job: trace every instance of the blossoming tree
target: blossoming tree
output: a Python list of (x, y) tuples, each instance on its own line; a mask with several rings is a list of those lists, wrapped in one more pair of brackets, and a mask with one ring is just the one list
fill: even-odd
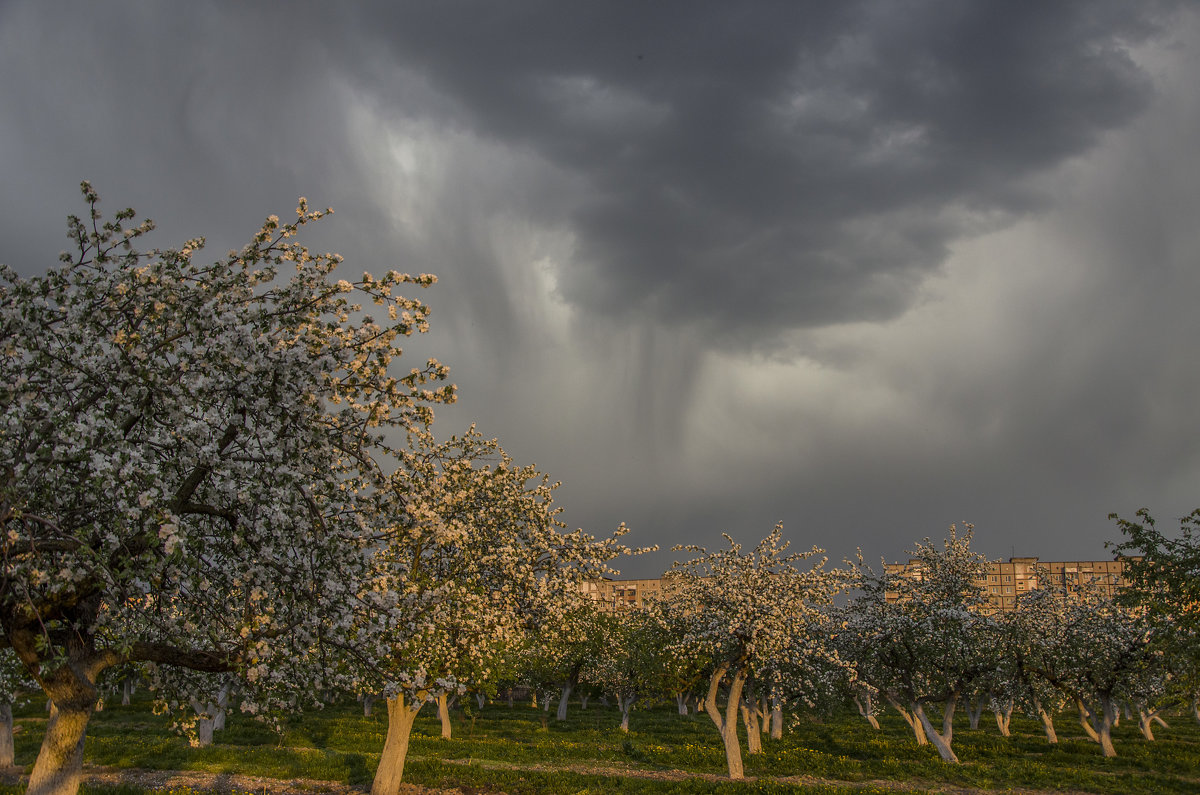
[(630, 711), (636, 702), (651, 704), (667, 696), (669, 685), (673, 680), (672, 659), (665, 651), (670, 645), (662, 624), (649, 608), (638, 609), (617, 609), (600, 616), (596, 624), (601, 639), (592, 658), (585, 663), (582, 679), (614, 697), (621, 714), (620, 731), (629, 732)]
[[(301, 200), (293, 222), (270, 217), (247, 246), (207, 265), (196, 262), (200, 238), (174, 250), (137, 251), (135, 245), (153, 226), (126, 209), (105, 221), (94, 189), (82, 184), (89, 215), (68, 219), (73, 251), (62, 256), (62, 265), (27, 280), (0, 268), (0, 566), (0, 618), (4, 639), (55, 705), (28, 787), (30, 795), (70, 795), (77, 790), (86, 723), (97, 701), (97, 676), (131, 660), (241, 676), (243, 704), (254, 708), (296, 692), (321, 666), (308, 666), (323, 640), (347, 630), (371, 555), (364, 497), (385, 484), (389, 449), (384, 433), (416, 427), (432, 418), (430, 404), (453, 399), (453, 386), (434, 387), (447, 370), (434, 359), (399, 376), (392, 372), (404, 336), (427, 329), (427, 307), (394, 291), (431, 285), (435, 278), (394, 272), (350, 281), (336, 279), (340, 256), (312, 253), (294, 240), (301, 227), (322, 217)], [(363, 313), (355, 294), (380, 307), (382, 321)]]
[(352, 640), (341, 645), (343, 688), (385, 695), (389, 729), (372, 788), (373, 795), (395, 795), (401, 782), (412, 724), (423, 705), (483, 684), (493, 674), (492, 663), (523, 641), (527, 616), (546, 612), (581, 592), (581, 581), (612, 574), (607, 562), (628, 550), (615, 540), (626, 532), (622, 526), (613, 537), (599, 540), (581, 531), (564, 532), (553, 499), (554, 484), (532, 466), (516, 466), (495, 441), (484, 439), (472, 428), (467, 434), (438, 443), (426, 430), (413, 431), (411, 446), (387, 484), (375, 494), (376, 548), (369, 577), (355, 599), (355, 628)]
[[(954, 525), (940, 548), (927, 539), (910, 552), (917, 565), (903, 572), (885, 570), (878, 574), (859, 564), (861, 594), (855, 601), (845, 630), (858, 636), (856, 670), (859, 676), (888, 700), (910, 723), (919, 744), (928, 737), (945, 761), (959, 761), (952, 748), (954, 714), (959, 698), (970, 691), (993, 665), (988, 655), (989, 620), (981, 611), (986, 599), (978, 584), (986, 578), (987, 559), (970, 550), (971, 526), (961, 536)], [(942, 712), (942, 728), (939, 733), (928, 715), (929, 708), (938, 706)]]
[(1080, 711), (1081, 723), (1090, 738), (1098, 743), (1105, 758), (1117, 756), (1111, 732), (1119, 717), (1120, 704), (1125, 701), (1138, 705), (1146, 718), (1141, 723), (1144, 735), (1153, 716), (1153, 705), (1164, 693), (1166, 681), (1163, 657), (1155, 647), (1152, 625), (1146, 616), (1123, 607), (1107, 595), (1081, 587), (1063, 604), (1058, 632), (1049, 639), (1042, 664), (1031, 665), (1031, 670), (1074, 702)]
[[(671, 598), (688, 613), (686, 634), (675, 642), (709, 660), (713, 666), (704, 708), (720, 733), (731, 780), (745, 777), (737, 725), (747, 679), (757, 673), (764, 680), (763, 673), (790, 662), (802, 661), (806, 655), (829, 655), (826, 638), (805, 631), (810, 625), (820, 623), (823, 608), (845, 584), (845, 572), (825, 568), (825, 557), (806, 569), (796, 565), (823, 552), (816, 548), (804, 553), (787, 553), (788, 543), (782, 539), (782, 525), (778, 525), (753, 551), (742, 553), (742, 547), (726, 535), (730, 548), (711, 552), (699, 547), (678, 547), (696, 553), (695, 559), (673, 566), (678, 585)], [(717, 703), (724, 682), (728, 682), (724, 710)]]
[(564, 722), (567, 717), (569, 697), (580, 687), (585, 669), (597, 659), (606, 637), (605, 617), (611, 606), (592, 599), (580, 588), (555, 600), (542, 600), (526, 613), (527, 642), (522, 655), (523, 680), (543, 702), (543, 707), (548, 710), (551, 697), (558, 696), (556, 719)]
[(1134, 519), (1123, 519), (1113, 513), (1109, 518), (1116, 521), (1125, 540), (1113, 546), (1117, 552), (1130, 556), (1125, 563), (1125, 575), (1131, 585), (1121, 596), (1120, 603), (1143, 611), (1155, 629), (1155, 642), (1167, 657), (1173, 673), (1171, 686), (1189, 701), (1193, 717), (1200, 723), (1200, 509), (1180, 518), (1178, 535), (1171, 537), (1158, 528), (1148, 509), (1140, 509)]

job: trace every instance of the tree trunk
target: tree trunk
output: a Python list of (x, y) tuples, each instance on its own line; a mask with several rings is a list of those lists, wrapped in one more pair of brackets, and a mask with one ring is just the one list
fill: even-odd
[(979, 723), (984, 706), (983, 700), (977, 695), (973, 695), (970, 701), (967, 705), (967, 710), (969, 721), (969, 728), (976, 731), (979, 727)]
[(872, 698), (869, 692), (856, 692), (853, 697), (854, 702), (860, 714), (874, 729), (879, 730), (880, 726), (877, 719), (873, 713), (873, 707)]
[(918, 701), (913, 706), (913, 711), (921, 723), (928, 738), (934, 745), (943, 760), (949, 762), (958, 763), (959, 761), (952, 749), (952, 722), (955, 705), (955, 698), (950, 698), (944, 703), (945, 714), (943, 720), (943, 730), (940, 734), (934, 729), (925, 712), (922, 704)]
[(1058, 742), (1052, 716), (1046, 710), (1039, 707), (1039, 717), (1041, 721), (1049, 744), (1057, 744)]
[(582, 710), (586, 710), (588, 702), (591, 697), (587, 694), (580, 694), (580, 705)]
[(477, 702), (478, 710), (482, 711), (486, 704), (486, 698), (485, 694), (481, 693), (476, 693), (475, 696)]
[(509, 688), (507, 694), (507, 705), (510, 709), (514, 708), (514, 696), (512, 688)]
[(15, 754), (12, 704), (5, 703), (0, 705), (0, 767), (12, 767), (15, 763)]
[(83, 750), (87, 724), (90, 717), (94, 700), (89, 702), (82, 698), (72, 698), (65, 695), (54, 699), (54, 706), (48, 719), (44, 738), (26, 790), (27, 795), (76, 795), (80, 784)]
[(215, 731), (221, 731), (225, 729), (230, 695), (232, 688), (232, 681), (227, 678), (218, 692), (216, 703), (217, 711), (214, 717), (214, 722), (213, 727)]
[(388, 715), (388, 730), (385, 743), (371, 788), (371, 795), (398, 795), (403, 773), (413, 723), (423, 702), (419, 702), (415, 707), (410, 707), (402, 695), (386, 699)]
[(1139, 729), (1145, 738), (1149, 741), (1154, 741), (1152, 723), (1157, 722), (1164, 727), (1168, 727), (1166, 723), (1159, 715), (1159, 710), (1151, 710), (1144, 708), (1138, 707)]
[(1139, 730), (1147, 741), (1154, 741), (1152, 722), (1149, 717), (1144, 714), (1139, 714)]
[(772, 687), (771, 693), (770, 730), (770, 735), (771, 739), (776, 740), (782, 739), (783, 725), (783, 712), (781, 700), (778, 691), (778, 685)]
[(1111, 758), (1116, 756), (1116, 752), (1112, 742), (1111, 731), (1116, 724), (1119, 708), (1113, 699), (1106, 695), (1101, 695), (1097, 698), (1099, 710), (1090, 707), (1078, 698), (1077, 703), (1081, 716), (1081, 723), (1090, 736), (1101, 745), (1103, 757)]
[(743, 722), (746, 728), (747, 742), (747, 754), (754, 755), (762, 753), (761, 731), (758, 712), (756, 708), (743, 702), (740, 707)]
[(720, 684), (729, 670), (729, 663), (723, 663), (711, 676), (709, 689), (705, 704), (705, 710), (719, 730), (726, 753), (727, 763), (730, 778), (736, 780), (744, 779), (744, 771), (739, 740), (737, 735), (738, 713), (747, 672), (744, 667), (737, 668), (731, 681), (724, 714), (718, 709), (716, 702)]
[(1092, 724), (1090, 712), (1082, 699), (1076, 698), (1075, 701), (1079, 716), (1079, 721), (1087, 736), (1091, 741), (1099, 743), (1101, 738)]
[(128, 706), (131, 702), (131, 697), (133, 689), (132, 684), (132, 677), (127, 675), (122, 681), (122, 706)]
[(448, 697), (447, 693), (443, 692), (437, 696), (436, 703), (441, 726), (441, 738), (445, 740), (452, 740), (452, 726), (450, 717)]
[(637, 696), (633, 695), (626, 697), (622, 697), (621, 695), (617, 695), (618, 706), (622, 715), (621, 730), (627, 734), (629, 730), (629, 722), (630, 712), (633, 704), (636, 700)]
[(558, 706), (556, 718), (559, 721), (565, 721), (567, 717), (568, 700), (573, 691), (574, 683), (568, 682), (562, 686), (561, 695)]
[(689, 714), (686, 696), (682, 693), (676, 693), (675, 696), (678, 714), (685, 716)]
[(373, 708), (376, 698), (377, 697), (373, 694), (368, 693), (363, 695), (362, 701), (363, 707), (363, 717), (372, 717)]
[(1101, 710), (1101, 719), (1098, 729), (1099, 739), (1103, 755), (1107, 758), (1112, 758), (1117, 756), (1111, 735), (1112, 728), (1116, 725), (1117, 709), (1110, 698), (1102, 696), (1100, 700)]
[(206, 747), (212, 745), (215, 717), (218, 708), (212, 702), (202, 703), (197, 699), (192, 698), (190, 703), (197, 716), (195, 744), (196, 747)]
[(943, 726), (943, 735), (946, 739), (947, 743), (951, 741), (953, 733), (953, 719), (957, 704), (957, 693), (950, 696), (944, 703)]
[(923, 746), (929, 742), (921, 721), (916, 716), (914, 713), (907, 709), (892, 695), (886, 695), (885, 698), (903, 718), (913, 731), (918, 746)]
[(197, 740), (197, 747), (203, 747), (212, 746), (213, 740), (215, 719), (211, 717), (202, 717), (198, 719), (196, 728)]
[(1005, 702), (1001, 709), (994, 710), (998, 727), (1002, 736), (1007, 737), (1011, 737), (1010, 728), (1011, 718), (1014, 706), (1012, 700)]

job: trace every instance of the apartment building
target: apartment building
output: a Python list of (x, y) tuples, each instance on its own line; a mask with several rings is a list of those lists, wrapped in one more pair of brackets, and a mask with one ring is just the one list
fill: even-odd
[[(1024, 592), (1038, 588), (1043, 582), (1047, 585), (1054, 584), (1064, 588), (1068, 594), (1084, 589), (1107, 596), (1114, 596), (1120, 588), (1128, 584), (1123, 575), (1127, 558), (1102, 561), (1041, 561), (1036, 557), (1012, 557), (1008, 561), (998, 560), (989, 562), (988, 573), (975, 583), (986, 596), (990, 610), (1006, 611), (1014, 609), (1017, 597)], [(911, 560), (906, 563), (886, 564), (887, 572), (920, 577), (919, 561)], [(899, 595), (889, 591), (885, 596), (890, 601), (894, 601)]]
[(618, 580), (605, 578), (601, 580), (584, 582), (582, 586), (583, 592), (592, 599), (611, 606), (614, 610), (644, 607), (648, 600), (663, 595), (669, 588), (669, 576), (660, 578)]
[[(1013, 557), (1006, 560), (989, 561), (987, 575), (976, 581), (976, 586), (987, 596), (988, 612), (1014, 610), (1017, 597), (1024, 592), (1038, 588), (1042, 583), (1059, 585), (1069, 594), (1083, 589), (1113, 597), (1120, 588), (1128, 584), (1123, 575), (1127, 558), (1097, 561), (1042, 561), (1037, 557)], [(670, 574), (660, 578), (636, 579), (606, 579), (584, 582), (582, 591), (594, 600), (610, 606), (615, 610), (643, 607), (649, 599), (670, 593)], [(912, 559), (905, 563), (885, 564), (886, 571), (920, 578), (919, 561)], [(896, 592), (887, 592), (884, 597), (890, 602), (900, 597)]]

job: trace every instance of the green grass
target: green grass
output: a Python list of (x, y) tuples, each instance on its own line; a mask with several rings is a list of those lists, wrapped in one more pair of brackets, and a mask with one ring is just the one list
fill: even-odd
[[(1067, 713), (1056, 719), (1060, 743), (1047, 745), (1038, 722), (1013, 717), (1011, 738), (1003, 738), (986, 719), (978, 730), (956, 725), (954, 747), (962, 764), (942, 763), (931, 746), (917, 747), (907, 726), (894, 714), (883, 715), (879, 732), (853, 714), (820, 721), (803, 720), (778, 741), (764, 740), (764, 754), (744, 757), (749, 782), (735, 783), (697, 775), (669, 781), (632, 776), (636, 771), (674, 771), (723, 777), (726, 763), (717, 734), (707, 717), (682, 718), (671, 707), (633, 712), (630, 735), (620, 733), (618, 711), (592, 705), (587, 711), (573, 705), (568, 721), (541, 726), (542, 713), (527, 707), (487, 706), (474, 721), (455, 720), (455, 739), (442, 740), (434, 711), (417, 718), (404, 779), (422, 785), (514, 793), (750, 793), (922, 792), (935, 785), (1001, 791), (1014, 788), (1100, 793), (1193, 793), (1200, 789), (1200, 727), (1187, 716), (1177, 716), (1148, 743), (1138, 734), (1135, 721), (1123, 721), (1113, 734), (1119, 757), (1103, 759), (1096, 744), (1085, 741), (1077, 724)], [(92, 718), (85, 748), (85, 762), (95, 765), (232, 773), (279, 778), (306, 778), (369, 786), (387, 730), (385, 715), (364, 718), (357, 704), (292, 717), (280, 736), (252, 719), (234, 713), (212, 747), (194, 749), (171, 731), (169, 718), (153, 715), (145, 702), (126, 707), (110, 706)], [(29, 766), (36, 755), (45, 715), (36, 701), (18, 711), (17, 764)], [(91, 795), (141, 795), (137, 788), (92, 788)], [(802, 785), (789, 777), (809, 777)]]

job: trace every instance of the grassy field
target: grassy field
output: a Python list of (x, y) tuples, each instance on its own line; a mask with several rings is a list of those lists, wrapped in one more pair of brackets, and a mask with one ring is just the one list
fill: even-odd
[[(1057, 720), (1060, 743), (1049, 747), (1035, 722), (1014, 716), (1012, 738), (1003, 738), (986, 718), (978, 731), (956, 725), (954, 746), (962, 764), (943, 764), (929, 745), (918, 749), (907, 726), (894, 714), (885, 715), (877, 732), (855, 715), (800, 723), (778, 741), (765, 741), (762, 755), (746, 756), (746, 783), (723, 782), (724, 756), (716, 732), (707, 717), (683, 718), (669, 708), (634, 711), (630, 735), (620, 734), (618, 711), (593, 704), (585, 711), (574, 704), (568, 721), (541, 728), (541, 712), (524, 705), (513, 709), (489, 705), (472, 718), (457, 716), (454, 740), (442, 740), (434, 711), (417, 719), (404, 781), (431, 787), (461, 787), (468, 791), (519, 793), (743, 793), (848, 793), (983, 790), (1030, 790), (1102, 793), (1200, 793), (1200, 726), (1185, 715), (1169, 719), (1170, 728), (1156, 730), (1156, 743), (1143, 740), (1134, 721), (1123, 721), (1114, 734), (1119, 758), (1105, 760), (1066, 713)], [(273, 778), (302, 778), (369, 786), (387, 730), (384, 716), (363, 717), (357, 704), (302, 715), (289, 722), (282, 737), (254, 720), (234, 714), (211, 748), (193, 748), (170, 731), (168, 718), (153, 715), (145, 702), (126, 707), (110, 706), (93, 717), (85, 750), (86, 765), (252, 775)], [(35, 758), (46, 714), (36, 701), (17, 711), (17, 764), (29, 766)], [(139, 789), (121, 786), (117, 795), (135, 795)]]

